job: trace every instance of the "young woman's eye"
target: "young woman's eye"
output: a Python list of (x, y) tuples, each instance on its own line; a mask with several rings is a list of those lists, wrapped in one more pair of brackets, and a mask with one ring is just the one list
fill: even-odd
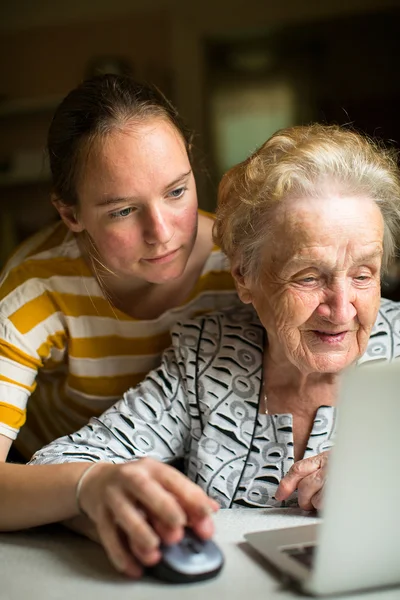
[(178, 198), (182, 197), (187, 189), (185, 186), (183, 186), (178, 188), (177, 188), (169, 192), (169, 196), (173, 198)]
[(110, 213), (110, 217), (113, 218), (123, 218), (128, 216), (132, 213), (133, 209), (132, 207), (128, 207), (112, 213)]

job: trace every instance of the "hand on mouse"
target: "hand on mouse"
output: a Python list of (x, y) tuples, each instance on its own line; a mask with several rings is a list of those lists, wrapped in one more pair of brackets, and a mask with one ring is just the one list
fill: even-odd
[(210, 514), (219, 509), (218, 503), (208, 497), (202, 489), (173, 467), (150, 458), (144, 458), (120, 465), (105, 463), (98, 463), (83, 480), (79, 496), (79, 502), (82, 509), (95, 524), (101, 541), (111, 561), (118, 570), (133, 578), (139, 578), (143, 572), (143, 566), (151, 566), (158, 562), (161, 556), (159, 549), (160, 543), (172, 544), (182, 540), (185, 525), (190, 525), (201, 538), (208, 539), (213, 535), (214, 527)]
[(286, 500), (297, 488), (299, 506), (304, 510), (311, 510), (315, 509), (319, 510), (322, 508), (323, 492), (324, 482), (325, 484), (329, 450), (314, 456), (296, 462), (282, 479), (275, 495), (276, 500), (281, 501)]

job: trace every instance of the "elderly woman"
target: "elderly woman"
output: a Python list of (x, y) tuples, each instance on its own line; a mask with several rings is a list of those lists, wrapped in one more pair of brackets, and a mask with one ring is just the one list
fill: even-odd
[[(69, 468), (63, 483), (58, 473), (57, 514), (49, 505), (48, 490), (41, 520), (76, 516), (75, 491), (78, 507), (89, 517), (115, 566), (135, 578), (141, 574), (141, 564), (149, 565), (159, 560), (159, 541), (176, 541), (181, 537), (184, 523), (189, 522), (202, 537), (213, 534), (209, 513), (220, 507), (269, 507), (298, 502), (304, 508), (320, 507), (328, 449), (334, 444), (335, 408), (341, 372), (351, 364), (378, 359), (393, 360), (400, 352), (393, 339), (400, 312), (398, 305), (380, 298), (380, 275), (394, 254), (400, 219), (400, 181), (396, 163), (390, 153), (355, 133), (340, 128), (315, 125), (278, 131), (254, 155), (225, 174), (220, 187), (214, 239), (228, 255), (243, 307), (204, 316), (176, 325), (172, 347), (164, 352), (162, 365), (113, 407), (75, 434), (57, 440), (34, 455), (32, 465), (75, 463), (50, 467), (34, 467), (47, 491), (56, 469)], [(184, 457), (186, 476), (166, 464)], [(9, 528), (28, 525), (27, 518), (13, 516)], [(122, 528), (128, 543), (122, 543), (119, 532)], [(53, 476), (44, 470), (53, 468)]]

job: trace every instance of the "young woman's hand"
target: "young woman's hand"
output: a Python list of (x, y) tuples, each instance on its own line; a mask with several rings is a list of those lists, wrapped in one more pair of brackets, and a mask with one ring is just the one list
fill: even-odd
[(297, 488), (299, 506), (304, 510), (322, 509), (323, 493), (323, 489), (326, 478), (327, 467), (329, 451), (325, 451), (315, 456), (304, 459), (296, 462), (282, 479), (275, 495), (276, 500), (281, 501), (286, 500)]
[(201, 538), (210, 538), (214, 532), (213, 523), (210, 515), (219, 508), (218, 503), (209, 498), (202, 489), (173, 467), (149, 458), (144, 458), (121, 465), (99, 463), (89, 472), (82, 482), (79, 497), (80, 507), (96, 525), (99, 537), (111, 561), (118, 570), (134, 578), (141, 577), (144, 566), (150, 566), (158, 562), (161, 556), (159, 549), (160, 543), (176, 543), (183, 537), (184, 527), (189, 524)]

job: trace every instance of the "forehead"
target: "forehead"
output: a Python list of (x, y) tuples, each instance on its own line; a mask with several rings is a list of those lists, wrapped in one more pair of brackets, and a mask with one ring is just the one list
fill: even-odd
[(129, 122), (123, 127), (116, 128), (104, 137), (99, 137), (95, 140), (88, 159), (107, 168), (124, 161), (150, 162), (169, 157), (175, 159), (188, 156), (183, 137), (173, 124), (165, 119), (157, 118), (150, 118), (140, 122)]
[(384, 225), (381, 213), (375, 202), (369, 198), (363, 197), (343, 197), (330, 195), (320, 198), (306, 198), (285, 200), (280, 203), (274, 214), (272, 223), (273, 249), (272, 257), (275, 263), (281, 265), (298, 258), (321, 260), (331, 258), (330, 254), (336, 254), (344, 250), (354, 255), (358, 253), (362, 254), (374, 245), (376, 250), (382, 245)]
[(129, 122), (122, 128), (116, 128), (104, 137), (99, 137), (94, 140), (89, 149), (79, 182), (80, 194), (84, 196), (93, 192), (105, 194), (110, 193), (124, 195), (130, 195), (138, 191), (143, 185), (167, 185), (182, 173), (186, 172), (191, 168), (184, 140), (174, 125), (164, 119), (152, 118), (141, 122)]

